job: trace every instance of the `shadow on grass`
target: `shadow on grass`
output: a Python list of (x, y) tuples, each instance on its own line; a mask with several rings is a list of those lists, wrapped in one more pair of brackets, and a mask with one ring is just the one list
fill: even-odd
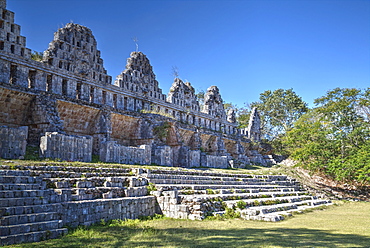
[(221, 230), (217, 229), (179, 228), (156, 229), (152, 227), (143, 228), (135, 227), (97, 227), (98, 237), (78, 237), (69, 235), (57, 240), (50, 240), (45, 242), (30, 244), (22, 247), (103, 247), (187, 247), (275, 247), (367, 247), (370, 243), (370, 238), (365, 236), (350, 234), (336, 234), (328, 231), (304, 228), (281, 228), (235, 229)]

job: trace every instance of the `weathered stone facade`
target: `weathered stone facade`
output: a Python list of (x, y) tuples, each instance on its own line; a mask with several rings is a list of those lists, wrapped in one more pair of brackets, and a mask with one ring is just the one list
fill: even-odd
[[(167, 95), (162, 93), (149, 60), (142, 52), (132, 52), (127, 61), (126, 69), (116, 77), (114, 84), (104, 67), (100, 52), (91, 30), (78, 24), (70, 23), (57, 31), (40, 61), (32, 59), (30, 51), (26, 46), (26, 38), (20, 35), (20, 26), (14, 23), (14, 13), (6, 9), (6, 0), (0, 3), (0, 84), (0, 125), (8, 127), (28, 127), (27, 144), (41, 146), (41, 156), (73, 160), (90, 161), (92, 154), (100, 155), (103, 161), (123, 163), (153, 163), (161, 165), (191, 167), (224, 167), (247, 164), (251, 161), (266, 164), (266, 160), (257, 152), (258, 147), (250, 145), (252, 141), (260, 142), (259, 116), (257, 110), (253, 110), (248, 130), (239, 130), (234, 111), (225, 112), (221, 95), (217, 86), (212, 86), (206, 91), (202, 110), (191, 83), (176, 78)], [(75, 137), (65, 139), (60, 145), (72, 149), (67, 153), (50, 144), (51, 135), (58, 137)], [(80, 141), (90, 148), (77, 151), (76, 145)], [(19, 157), (25, 154), (18, 154), (12, 157)], [(2, 145), (1, 150), (8, 149)], [(74, 152), (86, 154), (71, 154)], [(140, 146), (148, 147), (143, 150)]]
[(82, 161), (89, 162), (91, 161), (92, 147), (92, 137), (66, 135), (55, 132), (46, 132), (44, 136), (41, 137), (40, 146), (40, 156), (47, 158), (57, 158), (66, 161)]
[(18, 127), (19, 128), (4, 127), (0, 126), (0, 157), (5, 158), (22, 158), (24, 155), (26, 151), (27, 137), (28, 129), (26, 126)]

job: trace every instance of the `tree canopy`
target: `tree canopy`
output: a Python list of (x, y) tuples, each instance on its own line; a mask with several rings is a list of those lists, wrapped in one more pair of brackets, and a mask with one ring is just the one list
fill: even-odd
[(336, 180), (359, 186), (370, 185), (370, 88), (365, 89), (345, 88), (337, 88), (327, 92), (324, 96), (318, 98), (314, 100), (315, 107), (310, 110), (304, 101), (291, 89), (268, 90), (260, 94), (259, 101), (248, 104), (238, 112), (238, 121), (241, 127), (246, 127), (251, 109), (257, 107), (261, 117), (262, 127), (266, 142), (273, 146), (275, 153), (289, 155), (302, 166), (313, 171), (324, 174)]
[(259, 102), (253, 102), (250, 107), (257, 107), (262, 119), (263, 127), (261, 127), (265, 130), (265, 134), (268, 139), (272, 139), (280, 134), (283, 134), (292, 128), (294, 124), (294, 122), (298, 120), (300, 116), (308, 111), (307, 103), (303, 101), (301, 97), (300, 97), (291, 89), (286, 90), (282, 89), (278, 89), (273, 91), (268, 90), (260, 94)]
[(289, 148), (292, 157), (305, 167), (315, 171), (322, 172), (337, 180), (351, 182), (362, 185), (370, 183), (370, 125), (368, 117), (370, 88), (364, 90), (349, 88), (342, 89), (337, 87), (335, 90), (328, 91), (326, 95), (315, 100), (316, 107), (304, 115), (295, 123), (293, 128), (287, 132), (284, 142)]

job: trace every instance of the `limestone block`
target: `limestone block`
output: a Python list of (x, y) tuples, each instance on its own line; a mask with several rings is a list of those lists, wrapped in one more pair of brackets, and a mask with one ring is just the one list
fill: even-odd
[(169, 146), (158, 146), (154, 148), (153, 153), (154, 154), (153, 159), (153, 163), (160, 165), (168, 166), (172, 166), (173, 164), (173, 152), (171, 147)]
[[(44, 136), (41, 137), (40, 144), (40, 155), (43, 157), (55, 158), (68, 161), (79, 161), (90, 162), (92, 154), (92, 139), (90, 136), (86, 137), (82, 136), (70, 136), (58, 133), (59, 132), (46, 132)], [(79, 143), (83, 144), (83, 149), (80, 153), (80, 156), (73, 151), (77, 151), (79, 149), (77, 147)], [(81, 149), (81, 145), (79, 146)]]
[(0, 157), (6, 158), (9, 159), (18, 159), (24, 157), (26, 150), (28, 131), (28, 127), (26, 126), (15, 128), (8, 127), (4, 126), (0, 126)]

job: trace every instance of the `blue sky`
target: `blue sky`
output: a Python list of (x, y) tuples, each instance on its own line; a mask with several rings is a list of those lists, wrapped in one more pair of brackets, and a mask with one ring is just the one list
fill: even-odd
[(212, 85), (218, 85), (224, 100), (242, 106), (247, 102), (257, 101), (260, 93), (266, 90), (285, 89), (292, 89), (313, 107), (313, 99), (324, 95), (329, 90), (338, 87), (348, 87), (363, 88), (370, 87), (370, 0), (271, 0), (137, 0), (133, 1), (119, 0), (8, 0), (7, 8), (15, 13), (15, 22), (21, 26), (21, 34), (27, 37), (27, 47), (40, 52), (46, 49), (56, 30), (71, 21), (89, 27), (97, 40), (99, 49), (109, 75), (115, 78), (124, 68), (130, 53), (136, 49), (132, 37), (138, 37), (139, 48), (150, 60), (163, 92), (167, 94), (173, 81), (172, 68), (177, 66), (180, 79), (190, 81), (196, 90), (205, 90)]

